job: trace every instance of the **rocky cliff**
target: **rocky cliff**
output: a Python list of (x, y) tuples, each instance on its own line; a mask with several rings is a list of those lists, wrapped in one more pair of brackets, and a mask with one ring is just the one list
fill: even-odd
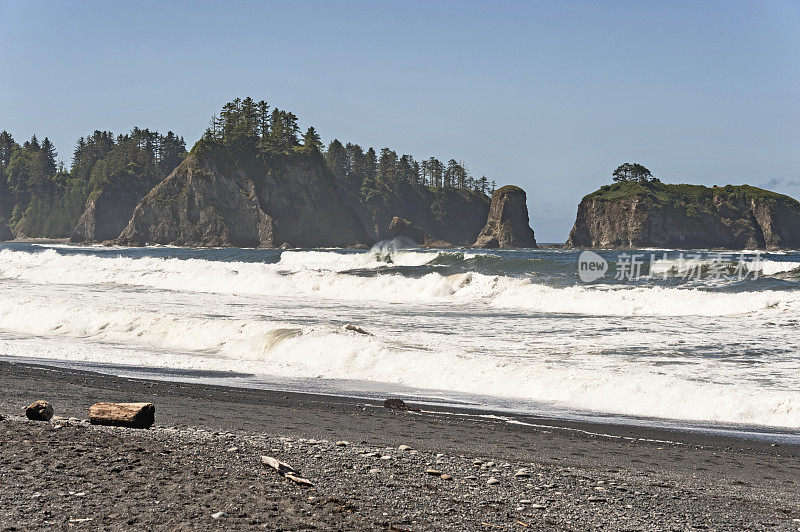
[(424, 247), (441, 248), (453, 248), (453, 244), (436, 238), (429, 235), (421, 228), (414, 225), (406, 219), (398, 217), (394, 217), (389, 225), (389, 231), (394, 238), (404, 238), (414, 242), (416, 244)]
[(458, 245), (468, 245), (473, 242), (486, 222), (489, 206), (489, 198), (483, 193), (470, 190), (447, 188), (413, 187), (405, 183), (394, 183), (392, 187), (364, 197), (359, 190), (342, 190), (343, 195), (356, 213), (373, 241), (391, 239), (394, 235), (390, 228), (393, 218), (397, 217), (406, 220), (423, 231), (430, 242), (451, 243)]
[(90, 195), (87, 201), (85, 211), (81, 216), (71, 238), (71, 242), (100, 242), (117, 238), (130, 221), (133, 212), (138, 203), (147, 192), (152, 189), (152, 184), (141, 182), (130, 182), (118, 181), (110, 184), (101, 190)]
[(577, 219), (567, 242), (567, 247), (620, 248), (661, 247), (690, 249), (695, 248), (762, 249), (800, 248), (800, 203), (790, 197), (746, 185), (741, 186), (709, 187), (694, 185), (671, 185), (660, 183), (642, 183), (624, 182), (606, 186), (583, 198), (578, 208)]
[(142, 245), (149, 243), (202, 246), (275, 247), (285, 244), (298, 247), (343, 246), (371, 242), (357, 215), (342, 199), (326, 170), (320, 156), (294, 155), (265, 165), (254, 162), (247, 167), (216, 158), (197, 149), (171, 174), (144, 197), (134, 210), (131, 220), (117, 241), (127, 245)]
[(512, 185), (508, 185), (496, 190), (493, 195), (486, 223), (473, 246), (480, 248), (537, 248), (533, 230), (530, 227), (526, 199), (526, 193), (520, 188)]
[(14, 236), (9, 227), (6, 220), (0, 219), (0, 242), (14, 239)]

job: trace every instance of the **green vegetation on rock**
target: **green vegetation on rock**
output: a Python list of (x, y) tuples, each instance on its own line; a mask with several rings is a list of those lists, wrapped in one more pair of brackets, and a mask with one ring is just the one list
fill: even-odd
[(47, 137), (40, 143), (35, 136), (20, 146), (7, 131), (0, 132), (0, 224), (6, 224), (17, 236), (58, 238), (71, 236), (90, 199), (96, 199), (111, 187), (126, 189), (151, 187), (172, 171), (186, 156), (184, 140), (170, 132), (166, 136), (145, 129), (136, 128), (129, 134), (115, 136), (109, 131), (95, 131), (92, 135), (79, 139), (73, 154), (72, 165), (68, 172), (63, 162), (56, 163), (57, 153)]

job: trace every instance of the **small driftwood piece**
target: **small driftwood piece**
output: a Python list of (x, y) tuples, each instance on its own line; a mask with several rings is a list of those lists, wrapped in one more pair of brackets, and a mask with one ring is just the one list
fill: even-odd
[(313, 487), (313, 483), (309, 480), (300, 476), (300, 473), (288, 464), (270, 456), (261, 456), (261, 462), (265, 465), (275, 470), (280, 475), (291, 480), (297, 484), (306, 487)]
[(395, 410), (400, 410), (418, 412), (422, 411), (418, 408), (412, 407), (405, 403), (402, 399), (396, 398), (391, 398), (384, 400), (383, 404), (384, 408)]
[(154, 417), (155, 409), (153, 403), (117, 403), (103, 402), (92, 405), (89, 410), (89, 420), (91, 424), (135, 428), (149, 428), (154, 422)]
[(345, 330), (356, 332), (356, 333), (364, 335), (373, 336), (372, 334), (362, 328), (356, 326), (352, 324), (346, 324), (344, 327)]

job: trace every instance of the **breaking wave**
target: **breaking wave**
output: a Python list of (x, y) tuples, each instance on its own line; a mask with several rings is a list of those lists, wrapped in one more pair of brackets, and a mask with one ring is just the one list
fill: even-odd
[[(346, 274), (357, 264), (365, 267), (375, 264), (368, 254), (348, 254), (342, 259), (333, 252), (301, 252), (284, 254), (277, 264), (149, 257), (131, 258), (88, 255), (62, 255), (51, 249), (36, 254), (2, 249), (0, 253), (0, 278), (23, 280), (33, 283), (79, 285), (127, 285), (185, 292), (324, 298), (351, 301), (369, 300), (396, 303), (463, 304), (541, 313), (574, 314), (604, 316), (721, 316), (765, 311), (776, 312), (799, 309), (800, 293), (792, 291), (765, 291), (719, 292), (696, 289), (655, 286), (575, 286), (555, 287), (537, 283), (531, 277), (513, 277), (469, 272), (445, 275), (433, 271), (416, 278), (391, 272), (366, 276)], [(395, 263), (418, 264), (428, 259), (435, 260), (441, 253), (403, 253), (394, 256)]]
[[(39, 337), (88, 340), (100, 347), (72, 350), (56, 345), (57, 356), (75, 361), (150, 366), (155, 363), (172, 368), (245, 372), (297, 379), (344, 379), (387, 383), (428, 390), (445, 390), (541, 402), (557, 406), (628, 415), (793, 427), (800, 425), (800, 396), (792, 391), (768, 389), (750, 382), (729, 383), (703, 382), (634, 365), (612, 368), (608, 365), (622, 362), (604, 357), (583, 358), (580, 364), (558, 364), (534, 358), (484, 356), (454, 352), (443, 346), (437, 351), (414, 348), (391, 337), (366, 336), (335, 327), (286, 327), (277, 322), (213, 318), (201, 319), (141, 309), (77, 308), (66, 298), (37, 299), (16, 296), (0, 301), (0, 330)], [(26, 353), (25, 342), (10, 342), (0, 338), (0, 353), (46, 358), (49, 352), (38, 343)], [(108, 344), (162, 350), (156, 355), (144, 350), (125, 355), (102, 346)]]

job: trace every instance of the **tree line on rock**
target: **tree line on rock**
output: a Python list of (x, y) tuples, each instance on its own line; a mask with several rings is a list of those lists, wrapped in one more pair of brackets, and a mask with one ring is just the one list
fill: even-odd
[(172, 132), (162, 135), (155, 131), (135, 128), (129, 133), (116, 135), (108, 131), (97, 131), (86, 137), (81, 137), (76, 144), (70, 169), (61, 161), (57, 163), (57, 152), (47, 136), (40, 142), (35, 135), (21, 145), (6, 131), (0, 132), (0, 226), (5, 224), (17, 234), (32, 237), (65, 237), (70, 235), (84, 210), (89, 197), (100, 194), (107, 186), (153, 186), (169, 174), (186, 156), (185, 141)]
[(401, 181), (419, 187), (467, 189), (490, 194), (497, 185), (484, 176), (475, 178), (469, 174), (464, 163), (451, 158), (446, 165), (434, 157), (418, 162), (410, 154), (399, 155), (388, 147), (382, 148), (379, 156), (373, 148), (363, 149), (360, 145), (349, 143), (345, 145), (335, 138), (324, 151), (320, 136), (312, 125), (301, 136), (297, 116), (290, 112), (272, 107), (265, 101), (256, 101), (248, 97), (243, 99), (237, 98), (224, 105), (219, 115), (214, 115), (203, 136), (203, 141), (239, 159), (247, 155), (265, 158), (285, 157), (297, 154), (322, 154), (329, 169), (341, 184), (348, 189), (376, 189), (380, 183), (391, 184)]

